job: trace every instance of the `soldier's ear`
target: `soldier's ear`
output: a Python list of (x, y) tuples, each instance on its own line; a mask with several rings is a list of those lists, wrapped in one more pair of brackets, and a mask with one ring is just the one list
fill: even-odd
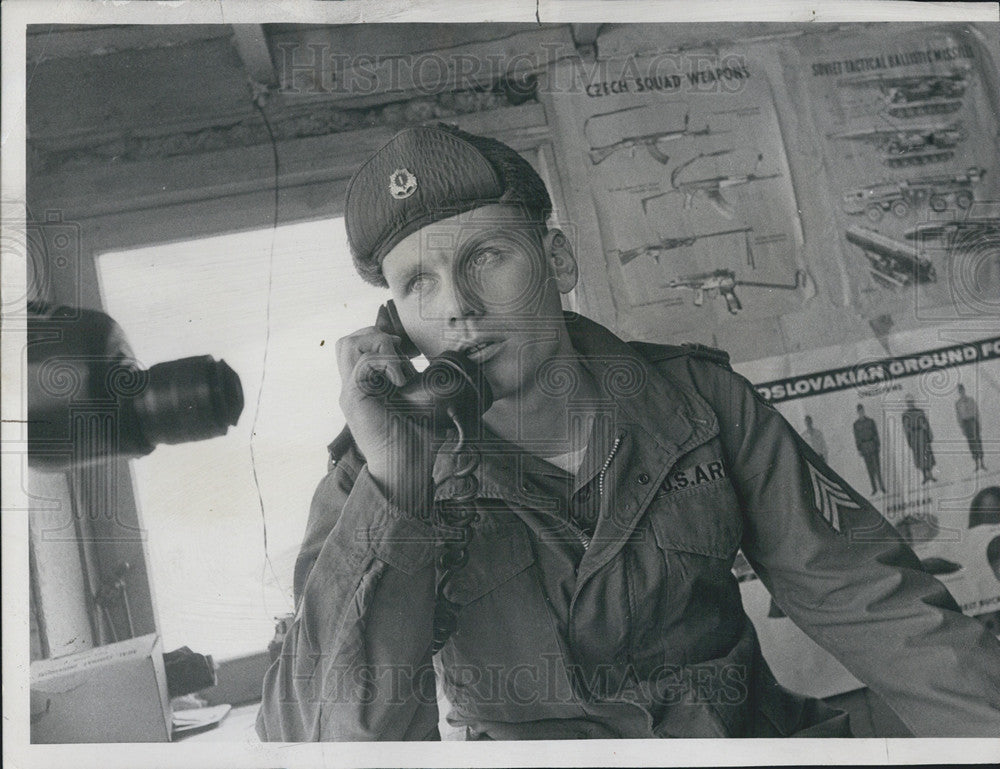
[(560, 229), (549, 229), (543, 239), (543, 249), (550, 266), (560, 293), (565, 294), (575, 288), (579, 276), (578, 265), (568, 238)]

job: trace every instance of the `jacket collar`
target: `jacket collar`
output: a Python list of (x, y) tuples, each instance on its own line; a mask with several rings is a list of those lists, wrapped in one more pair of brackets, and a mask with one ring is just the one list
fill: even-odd
[[(605, 327), (581, 315), (567, 312), (565, 318), (572, 345), (606, 396), (605, 402), (614, 404), (613, 424), (616, 435), (627, 436), (630, 445), (656, 454), (661, 465), (671, 465), (680, 454), (718, 434), (718, 423), (715, 414), (706, 401), (689, 387), (685, 388), (668, 375), (653, 366), (635, 350)], [(477, 474), (482, 493), (503, 491), (502, 497), (531, 502), (532, 490), (520, 487), (528, 469), (559, 471), (484, 428), (483, 438), (487, 447)], [(438, 499), (453, 497), (452, 484), (444, 483), (456, 462), (450, 451), (455, 442), (448, 440), (438, 455), (434, 470)]]
[(714, 412), (700, 395), (689, 388), (683, 388), (672, 378), (654, 367), (635, 350), (605, 327), (583, 316), (573, 313), (565, 313), (567, 326), (573, 346), (579, 352), (583, 363), (632, 424), (638, 426), (652, 438), (661, 449), (672, 454), (703, 442), (718, 432), (718, 423)]

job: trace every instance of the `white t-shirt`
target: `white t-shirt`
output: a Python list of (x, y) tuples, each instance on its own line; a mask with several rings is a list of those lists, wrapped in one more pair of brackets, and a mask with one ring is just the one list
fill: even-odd
[(577, 423), (575, 439), (570, 445), (581, 445), (578, 449), (552, 456), (544, 456), (545, 460), (571, 474), (576, 475), (586, 454), (593, 426), (594, 416), (590, 415), (585, 419)]
[(585, 445), (577, 450), (549, 457), (544, 457), (546, 461), (564, 470), (573, 475), (577, 473), (586, 453), (587, 446)]

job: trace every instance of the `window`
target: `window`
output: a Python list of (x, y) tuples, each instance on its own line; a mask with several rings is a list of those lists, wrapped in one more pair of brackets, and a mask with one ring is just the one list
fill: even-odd
[[(222, 660), (264, 650), (273, 633), (274, 617), (292, 611), (292, 574), (313, 491), (326, 469), (326, 446), (345, 424), (337, 402), (340, 384), (334, 345), (337, 338), (371, 322), (388, 292), (365, 284), (352, 268), (342, 218), (104, 254), (96, 262), (105, 310), (120, 324), (141, 366), (204, 353), (226, 361), (241, 377), (246, 405), (238, 424), (223, 438), (156, 448), (152, 454), (132, 462), (140, 518), (145, 529), (152, 586), (165, 651), (184, 645)], [(254, 451), (263, 519), (251, 462), (250, 439), (256, 416)], [(265, 557), (264, 522), (270, 564)]]

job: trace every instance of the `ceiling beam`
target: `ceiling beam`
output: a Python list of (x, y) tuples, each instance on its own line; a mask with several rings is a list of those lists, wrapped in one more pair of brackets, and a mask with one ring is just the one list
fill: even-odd
[(262, 25), (256, 24), (235, 24), (231, 25), (233, 32), (233, 42), (249, 78), (253, 83), (270, 88), (278, 86), (278, 78), (271, 57)]
[(589, 59), (595, 58), (597, 54), (597, 41), (602, 24), (598, 23), (575, 23), (570, 25), (573, 39), (578, 52), (582, 58)]
[(44, 24), (32, 24), (27, 26), (26, 43), (26, 58), (29, 65), (51, 60), (72, 59), (119, 54), (126, 52), (187, 45), (229, 36), (231, 27), (221, 24), (191, 25), (118, 25), (112, 26)]

